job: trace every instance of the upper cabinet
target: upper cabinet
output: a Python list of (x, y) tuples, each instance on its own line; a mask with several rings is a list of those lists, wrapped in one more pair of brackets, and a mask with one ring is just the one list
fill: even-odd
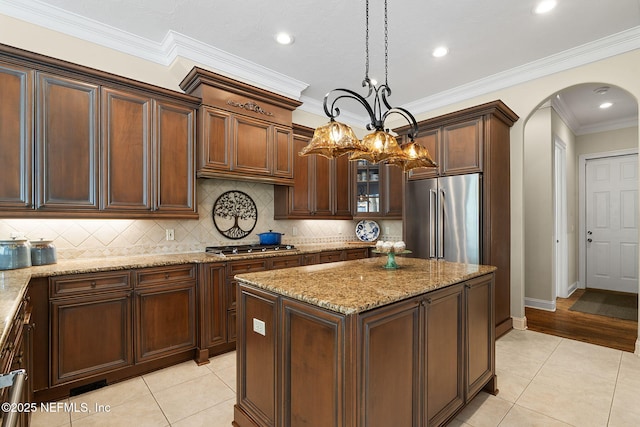
[(0, 58), (0, 109), (0, 165), (0, 210), (22, 210), (33, 207), (32, 192), (33, 116), (32, 110), (33, 102), (33, 71), (27, 67), (4, 61)]
[(294, 182), (293, 186), (274, 186), (274, 219), (351, 219), (350, 200), (350, 167), (348, 157), (344, 156), (334, 159), (328, 159), (319, 155), (301, 156), (297, 155), (308, 143), (313, 134), (313, 129), (299, 125), (294, 124), (293, 155), (293, 174)]
[(197, 67), (194, 67), (181, 83), (181, 88), (187, 93), (201, 98), (202, 102), (198, 111), (197, 176), (205, 178), (221, 178), (289, 185), (293, 185), (293, 165), (294, 159), (292, 121), (292, 112), (301, 102), (243, 83)]
[(3, 155), (0, 159), (0, 217), (35, 217), (197, 218), (195, 195), (195, 127), (197, 98), (132, 80), (6, 46), (0, 45), (0, 145)]
[(402, 219), (404, 173), (402, 169), (395, 166), (383, 164), (372, 164), (364, 160), (359, 160), (352, 163), (354, 179), (354, 188), (352, 200), (354, 217), (373, 218)]

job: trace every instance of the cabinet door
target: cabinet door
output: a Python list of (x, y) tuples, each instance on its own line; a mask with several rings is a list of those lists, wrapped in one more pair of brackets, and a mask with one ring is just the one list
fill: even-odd
[(248, 174), (270, 176), (272, 171), (272, 125), (266, 122), (242, 116), (235, 116), (233, 137), (235, 140), (232, 165), (232, 170), (239, 172), (245, 172)]
[(135, 297), (136, 328), (135, 345), (135, 359), (136, 363), (154, 359), (195, 348), (196, 342), (196, 332), (195, 287), (194, 283), (181, 284), (146, 288), (136, 290)]
[(333, 194), (332, 187), (332, 161), (324, 157), (315, 155), (313, 161), (313, 188), (311, 192), (312, 202), (312, 214), (317, 217), (332, 217), (333, 213), (333, 203), (332, 198)]
[(441, 173), (444, 175), (474, 173), (482, 171), (483, 135), (483, 119), (481, 117), (476, 119), (443, 127), (442, 146)]
[(154, 179), (156, 183), (156, 209), (160, 212), (166, 212), (192, 214), (196, 214), (195, 196), (194, 150), (195, 142), (195, 114), (193, 109), (177, 104), (165, 102), (156, 102), (155, 117), (156, 122), (155, 147), (155, 168)]
[(114, 293), (50, 300), (51, 320), (51, 364), (52, 386), (108, 371), (133, 365), (132, 326), (131, 300), (129, 291)]
[(282, 127), (274, 126), (273, 129), (273, 175), (278, 177), (291, 178), (293, 177), (293, 138), (291, 129), (289, 129)]
[(382, 173), (381, 183), (383, 184), (382, 189), (381, 202), (381, 215), (386, 218), (402, 218), (403, 202), (403, 197), (404, 173), (402, 168), (390, 165), (384, 165), (380, 167), (381, 175)]
[(333, 160), (334, 164), (334, 171), (333, 180), (331, 187), (334, 193), (333, 200), (335, 201), (334, 214), (336, 216), (348, 219), (352, 219), (352, 189), (351, 166), (347, 155), (343, 155)]
[[(422, 179), (435, 177), (439, 175), (440, 167), (440, 158), (441, 136), (440, 128), (437, 129), (421, 130), (415, 140), (419, 144), (428, 149), (429, 152), (433, 160), (438, 164), (438, 168), (420, 168), (414, 169), (409, 172), (408, 180)], [(409, 141), (405, 135), (405, 143)]]
[(282, 348), (283, 372), (278, 376), (282, 378), (283, 393), (281, 400), (284, 404), (282, 426), (344, 426), (342, 415), (344, 411), (345, 379), (345, 321), (343, 316), (304, 303), (283, 299), (282, 304), (282, 318), (279, 329), (279, 334), (282, 338)]
[(295, 153), (293, 161), (294, 166), (293, 173), (294, 185), (291, 187), (277, 187), (274, 191), (284, 191), (288, 196), (285, 203), (288, 203), (287, 215), (296, 216), (311, 216), (313, 191), (312, 187), (313, 181), (313, 166), (315, 162), (315, 156), (299, 156), (298, 154), (307, 144), (309, 139), (307, 136), (295, 135), (293, 149)]
[(494, 275), (488, 275), (466, 282), (466, 307), (467, 317), (466, 321), (467, 335), (467, 374), (466, 393), (467, 401), (474, 397), (495, 374), (495, 356), (494, 352), (495, 344), (494, 309)]
[(206, 348), (218, 345), (225, 344), (227, 339), (227, 312), (224, 295), (225, 264), (204, 264), (201, 268), (202, 276), (200, 280), (200, 313), (202, 329), (201, 331), (202, 341), (201, 348)]
[(358, 380), (363, 418), (360, 425), (372, 427), (405, 426), (417, 426), (424, 425), (421, 419), (420, 387), (422, 382), (420, 376), (421, 350), (420, 301), (416, 299), (367, 312), (361, 316), (358, 327), (359, 345), (362, 349), (359, 364), (361, 368)]
[(38, 208), (61, 210), (67, 209), (98, 210), (97, 190), (99, 178), (98, 173), (99, 142), (98, 131), (98, 102), (99, 94), (97, 85), (43, 73), (38, 73), (37, 86), (37, 121), (36, 130), (37, 148), (38, 202)]
[(102, 187), (103, 206), (104, 210), (139, 210), (150, 211), (152, 207), (151, 196), (152, 192), (151, 183), (151, 149), (152, 127), (151, 123), (152, 105), (151, 98), (115, 89), (102, 88)]
[(2, 98), (0, 102), (0, 154), (0, 209), (23, 209), (32, 207), (32, 157), (33, 153), (32, 112), (32, 98), (33, 76), (31, 70), (16, 65), (0, 62), (0, 92)]
[(198, 173), (203, 169), (209, 169), (219, 171), (229, 171), (231, 168), (231, 154), (232, 150), (231, 137), (231, 117), (230, 113), (204, 106), (201, 106), (198, 113), (199, 127), (199, 135), (197, 159)]
[(355, 191), (352, 195), (355, 201), (353, 201), (355, 208), (353, 211), (353, 217), (380, 217), (381, 208), (380, 201), (380, 164), (372, 164), (364, 160), (360, 160), (354, 162), (355, 178)]
[(463, 285), (455, 285), (454, 286), (430, 293), (426, 303), (426, 351), (425, 355), (426, 365), (426, 403), (428, 425), (439, 426), (464, 405), (464, 375), (463, 371), (464, 351), (464, 324)]

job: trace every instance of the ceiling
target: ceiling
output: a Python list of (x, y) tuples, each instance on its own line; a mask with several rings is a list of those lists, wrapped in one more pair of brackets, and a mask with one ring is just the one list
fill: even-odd
[[(538, 0), (458, 0), (400, 1), (389, 0), (389, 84), (392, 89), (391, 104), (406, 107), (417, 113), (630, 50), (640, 48), (640, 0), (559, 0), (556, 8), (546, 16), (531, 13)], [(229, 61), (240, 61), (242, 72), (252, 68), (266, 70), (279, 79), (297, 84), (302, 101), (319, 109), (325, 92), (340, 86), (361, 92), (365, 61), (364, 0), (273, 0), (269, 1), (247, 0), (222, 1), (195, 0), (0, 0), (0, 11), (46, 26), (58, 19), (57, 31), (71, 31), (72, 23), (92, 24), (96, 34), (120, 33), (112, 37), (111, 46), (126, 51), (127, 44), (144, 43), (166, 44), (169, 39), (198, 44), (198, 56), (192, 48), (193, 59), (201, 63), (214, 52), (231, 54)], [(623, 91), (609, 92), (622, 102), (607, 110), (606, 118), (593, 113), (599, 111), (586, 105), (594, 98), (593, 86), (567, 91), (561, 99), (575, 126), (592, 129), (600, 122), (637, 120), (637, 101)], [(384, 72), (383, 0), (370, 0), (370, 76), (382, 81)], [(277, 45), (273, 37), (279, 30), (294, 34), (295, 43), (288, 46)], [(437, 45), (446, 45), (451, 52), (443, 58), (433, 58), (431, 52)], [(354, 104), (343, 108), (361, 114)], [(29, 13), (17, 13), (18, 8), (29, 9)], [(240, 77), (251, 82), (251, 73)], [(256, 78), (257, 85), (266, 86)]]

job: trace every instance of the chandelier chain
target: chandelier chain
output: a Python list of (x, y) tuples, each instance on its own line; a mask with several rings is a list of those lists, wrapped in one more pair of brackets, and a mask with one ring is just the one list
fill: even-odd
[(369, 81), (369, 0), (366, 0), (366, 23), (365, 52), (366, 56), (365, 73), (365, 81)]
[(387, 5), (387, 0), (385, 0), (384, 5), (384, 29), (385, 57), (385, 85), (388, 86), (388, 28)]

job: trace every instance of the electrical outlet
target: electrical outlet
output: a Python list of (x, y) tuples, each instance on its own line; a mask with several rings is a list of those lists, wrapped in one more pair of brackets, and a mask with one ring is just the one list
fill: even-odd
[(175, 236), (174, 229), (166, 229), (166, 239), (167, 241), (171, 241), (175, 240)]
[(293, 228), (292, 226), (292, 236), (297, 236), (298, 232), (298, 228), (294, 226)]
[(386, 226), (385, 229), (385, 234), (388, 235), (390, 234), (390, 227)]
[(253, 318), (253, 331), (261, 335), (266, 336), (266, 327), (265, 322), (255, 318)]

